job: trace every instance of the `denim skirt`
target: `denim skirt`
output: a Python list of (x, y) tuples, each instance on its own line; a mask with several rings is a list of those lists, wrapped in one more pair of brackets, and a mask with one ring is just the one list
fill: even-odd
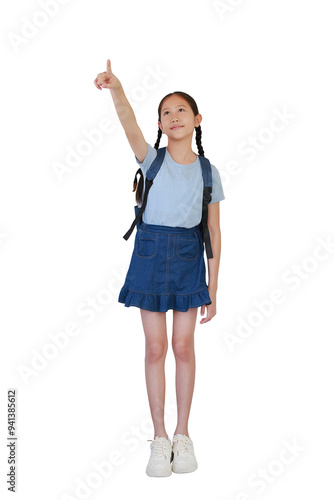
[(125, 282), (119, 293), (118, 302), (123, 303), (126, 307), (133, 306), (150, 311), (165, 312), (170, 309), (184, 312), (191, 308), (195, 308), (212, 303), (206, 282), (206, 270), (204, 258), (204, 244), (200, 224), (191, 228), (174, 227), (162, 225), (148, 224), (141, 222), (137, 227), (133, 251)]

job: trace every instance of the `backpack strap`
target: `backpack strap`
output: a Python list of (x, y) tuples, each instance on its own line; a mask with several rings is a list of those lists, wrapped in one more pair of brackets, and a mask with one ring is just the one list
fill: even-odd
[(205, 244), (207, 259), (213, 258), (210, 235), (207, 223), (208, 219), (208, 205), (212, 199), (211, 192), (212, 194), (212, 171), (210, 162), (205, 156), (199, 155), (201, 165), (202, 169), (202, 174), (204, 186), (203, 193), (202, 216), (201, 225), (202, 233)]
[[(141, 218), (146, 206), (147, 202), (148, 193), (153, 183), (153, 180), (159, 171), (164, 159), (166, 151), (166, 147), (162, 147), (157, 150), (157, 155), (150, 166), (146, 174), (144, 195), (142, 204), (140, 208), (137, 205), (135, 208), (135, 212), (136, 216), (130, 228), (127, 232), (123, 237), (126, 241), (130, 236), (134, 228), (138, 222)], [(137, 181), (137, 174), (142, 173), (141, 169), (138, 169), (135, 175), (134, 186)]]

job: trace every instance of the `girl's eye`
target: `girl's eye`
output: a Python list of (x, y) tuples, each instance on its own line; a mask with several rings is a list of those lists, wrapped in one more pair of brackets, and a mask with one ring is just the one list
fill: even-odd
[[(165, 115), (167, 113), (169, 113), (169, 111), (165, 111), (164, 114)], [(184, 110), (184, 108), (180, 108), (179, 111), (182, 110)]]

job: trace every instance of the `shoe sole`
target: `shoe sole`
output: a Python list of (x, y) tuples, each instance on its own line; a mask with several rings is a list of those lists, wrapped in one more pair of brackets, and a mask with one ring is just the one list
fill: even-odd
[(168, 477), (172, 475), (172, 463), (174, 456), (173, 450), (171, 453), (170, 468), (171, 469), (165, 470), (156, 471), (158, 470), (152, 470), (147, 466), (146, 470), (146, 474), (150, 477)]
[(146, 474), (151, 477), (168, 477), (172, 475), (172, 469), (171, 469), (167, 471), (163, 471), (157, 472), (159, 471), (153, 471), (148, 468), (146, 470)]
[(173, 462), (172, 467), (172, 472), (177, 473), (189, 473), (193, 472), (198, 468), (198, 464), (194, 465), (191, 469), (183, 469), (179, 467), (173, 465), (175, 464)]

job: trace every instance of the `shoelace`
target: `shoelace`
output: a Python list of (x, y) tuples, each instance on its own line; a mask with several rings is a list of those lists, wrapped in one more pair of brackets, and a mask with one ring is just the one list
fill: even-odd
[(154, 443), (152, 447), (154, 455), (161, 457), (165, 456), (167, 459), (167, 442), (164, 440), (158, 439), (154, 439), (156, 440), (146, 440), (151, 442)]
[(187, 446), (188, 442), (188, 438), (184, 437), (177, 436), (173, 438), (173, 442), (175, 449), (179, 455), (180, 454), (186, 453), (189, 451)]

